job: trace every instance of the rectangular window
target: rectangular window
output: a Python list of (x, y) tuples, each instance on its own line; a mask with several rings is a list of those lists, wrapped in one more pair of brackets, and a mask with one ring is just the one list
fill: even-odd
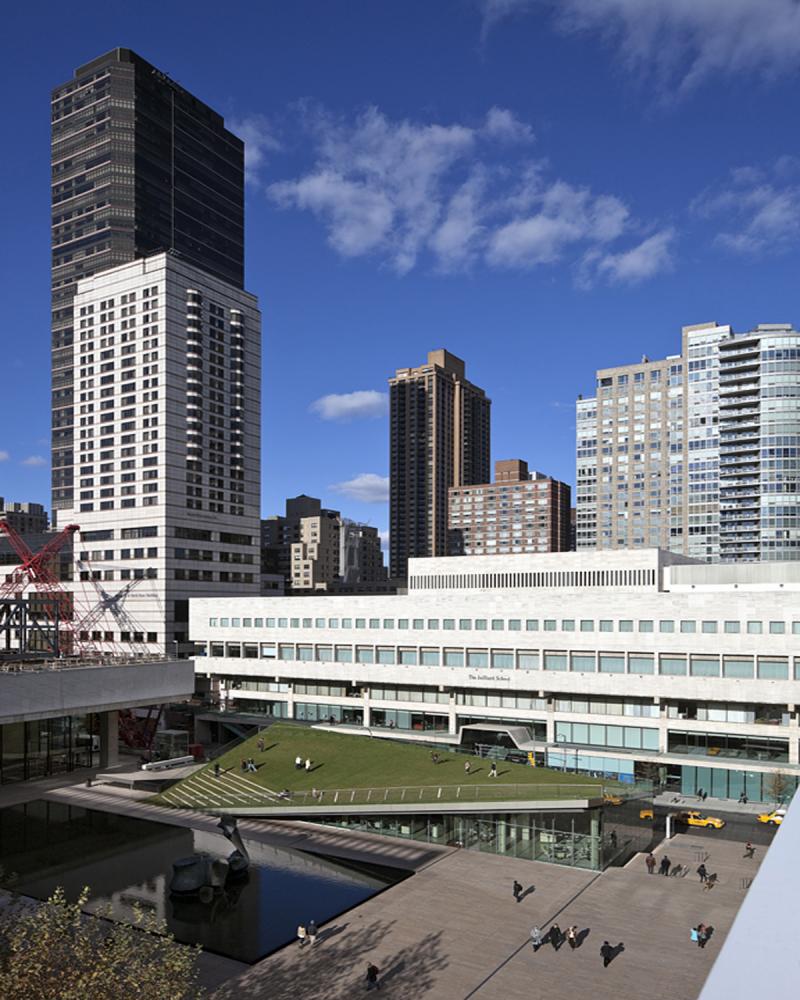
[(562, 631), (575, 631), (575, 620), (571, 619), (566, 619), (561, 621), (561, 627)]
[(333, 662), (333, 650), (331, 646), (318, 645), (316, 648), (316, 657), (318, 661), (325, 662)]
[(453, 619), (447, 618), (443, 620), (442, 625), (444, 630), (455, 630), (455, 620)]
[(696, 622), (692, 620), (680, 620), (680, 633), (696, 633)]
[(785, 623), (782, 621), (769, 621), (769, 634), (785, 634)]
[(360, 646), (356, 648), (356, 660), (358, 663), (373, 664), (375, 661), (374, 649), (371, 647)]
[(521, 621), (517, 619), (511, 619), (508, 623), (509, 630), (517, 631), (521, 630)]
[(599, 668), (600, 672), (611, 673), (624, 673), (625, 667), (625, 659), (623, 655), (613, 654), (603, 654), (601, 653), (599, 657)]
[(788, 662), (786, 658), (774, 658), (758, 657), (757, 672), (758, 679), (783, 680), (787, 680), (789, 676)]
[(531, 631), (538, 631), (539, 627), (539, 620), (526, 620), (526, 630)]
[(420, 660), (421, 664), (425, 666), (440, 666), (440, 654), (438, 650), (432, 649), (423, 649), (420, 654), (421, 659)]
[(510, 651), (493, 651), (491, 655), (492, 668), (509, 669), (513, 669), (514, 663), (514, 654)]
[(533, 670), (539, 668), (539, 654), (536, 652), (519, 651), (518, 656), (518, 665), (519, 669)]
[(619, 623), (618, 628), (620, 632), (633, 632), (633, 620), (620, 620)]
[(294, 644), (280, 644), (278, 648), (278, 659), (285, 661), (289, 661), (294, 660)]
[(720, 666), (719, 657), (708, 657), (690, 656), (690, 676), (713, 677), (718, 677), (720, 674)]
[(613, 621), (609, 620), (600, 620), (599, 625), (599, 631), (604, 632), (613, 632)]
[(702, 633), (709, 634), (717, 633), (718, 629), (718, 625), (717, 621), (703, 620), (701, 626)]
[(390, 665), (395, 664), (395, 649), (388, 647), (378, 647), (377, 654), (377, 662), (380, 664), (385, 664)]
[(754, 674), (754, 666), (752, 657), (725, 657), (723, 663), (723, 676), (727, 678), (753, 678)]
[(632, 654), (629, 656), (628, 667), (629, 673), (634, 674), (654, 674), (654, 659), (653, 655), (637, 654)]
[(594, 632), (594, 620), (580, 620), (580, 632)]
[(640, 620), (638, 625), (639, 633), (652, 633), (654, 630), (654, 622), (651, 620)]
[(741, 630), (739, 621), (724, 621), (724, 632), (728, 634), (738, 634)]
[[(398, 629), (408, 629), (409, 624), (408, 619), (398, 619)], [(344, 625), (343, 623), (343, 627), (345, 627)]]
[(594, 653), (571, 653), (571, 670), (574, 672), (594, 672), (596, 668)]
[(762, 623), (761, 621), (747, 621), (747, 634), (761, 634), (763, 630)]
[(464, 654), (463, 650), (444, 650), (444, 665), (451, 667), (464, 667)]
[(487, 630), (487, 619), (476, 619), (474, 624), (475, 630)]
[(401, 665), (417, 665), (418, 661), (417, 650), (415, 649), (406, 648), (399, 651), (399, 661)]
[(296, 646), (296, 657), (298, 661), (307, 662), (313, 660), (313, 646), (306, 644)]
[(674, 676), (687, 674), (686, 656), (667, 656), (661, 655), (659, 663), (659, 673), (662, 675)]
[(426, 627), (430, 630), (439, 630), (439, 619), (429, 619)]
[(468, 650), (467, 655), (467, 666), (475, 668), (488, 667), (489, 661), (488, 652), (485, 650)]
[(567, 653), (544, 653), (544, 669), (552, 671), (567, 671)]
[(394, 629), (394, 619), (383, 619), (383, 628), (388, 630)]
[(662, 633), (673, 633), (675, 630), (675, 624), (673, 620), (660, 620), (659, 625), (659, 631)]
[(503, 620), (499, 619), (492, 619), (492, 630), (504, 630), (505, 625)]
[(472, 626), (472, 622), (471, 619), (459, 619), (459, 628), (462, 630), (471, 630)]
[(548, 619), (549, 620), (544, 620), (543, 627), (544, 625), (544, 630), (549, 631), (555, 631), (557, 626), (556, 620), (552, 620)]
[(335, 648), (335, 658), (336, 662), (345, 663), (349, 663), (353, 662), (353, 652), (351, 646), (343, 646), (337, 645)]

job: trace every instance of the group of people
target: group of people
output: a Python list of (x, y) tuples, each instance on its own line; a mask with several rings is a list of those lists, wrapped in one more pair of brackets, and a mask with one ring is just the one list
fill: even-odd
[(249, 757), (247, 758), (242, 758), (240, 764), (241, 771), (249, 773), (257, 773), (257, 766), (253, 757)]
[(701, 922), (697, 926), (692, 928), (690, 934), (691, 941), (697, 943), (699, 948), (704, 948), (710, 936), (712, 929), (705, 924)]
[(538, 926), (534, 926), (530, 932), (534, 953), (545, 943), (549, 942), (554, 950), (558, 950), (565, 940), (573, 951), (579, 947), (580, 943), (577, 925), (572, 925), (567, 928), (566, 932), (562, 932), (558, 924), (554, 923), (544, 935)]
[(318, 931), (317, 925), (313, 919), (306, 925), (301, 923), (297, 929), (297, 938), (299, 943), (299, 947), (302, 948), (307, 944), (312, 945), (316, 942)]
[(658, 874), (665, 876), (671, 876), (675, 877), (684, 876), (689, 870), (679, 862), (673, 865), (667, 854), (662, 857), (660, 865), (652, 852), (646, 856), (645, 861), (648, 873), (652, 875), (655, 871), (658, 864)]
[(304, 769), (308, 774), (312, 770), (313, 764), (310, 758), (303, 759), (301, 755), (298, 754), (295, 758), (295, 770), (300, 770)]

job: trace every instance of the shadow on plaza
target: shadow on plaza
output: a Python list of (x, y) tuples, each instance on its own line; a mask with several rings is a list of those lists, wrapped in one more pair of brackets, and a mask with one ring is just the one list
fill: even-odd
[(365, 976), (368, 963), (373, 962), (381, 971), (381, 983), (395, 1000), (415, 1000), (435, 988), (437, 980), (450, 963), (441, 948), (442, 932), (426, 936), (387, 952), (385, 943), (396, 921), (374, 920), (358, 928), (358, 918), (350, 914), (345, 926), (335, 920), (320, 928), (318, 943), (301, 947), (295, 942), (256, 965), (242, 976), (229, 981), (212, 994), (212, 1000), (296, 1000), (326, 1000), (333, 997), (351, 997), (366, 989)]

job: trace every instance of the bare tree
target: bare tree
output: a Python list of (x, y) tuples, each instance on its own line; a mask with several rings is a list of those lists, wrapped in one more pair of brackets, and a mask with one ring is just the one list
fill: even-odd
[(788, 796), (791, 790), (791, 782), (789, 776), (785, 773), (781, 771), (776, 771), (765, 776), (764, 781), (764, 790), (772, 801), (781, 802)]

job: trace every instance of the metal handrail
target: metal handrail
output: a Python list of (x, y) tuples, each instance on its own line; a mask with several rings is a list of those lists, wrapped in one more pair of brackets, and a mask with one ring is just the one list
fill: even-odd
[(632, 786), (635, 790), (596, 784), (533, 783), (529, 784), (496, 783), (488, 784), (468, 782), (454, 785), (380, 786), (356, 788), (327, 788), (275, 793), (273, 802), (276, 806), (291, 802), (292, 805), (324, 807), (357, 805), (406, 804), (448, 802), (548, 801), (575, 798), (609, 798), (616, 804), (643, 794), (643, 787)]

